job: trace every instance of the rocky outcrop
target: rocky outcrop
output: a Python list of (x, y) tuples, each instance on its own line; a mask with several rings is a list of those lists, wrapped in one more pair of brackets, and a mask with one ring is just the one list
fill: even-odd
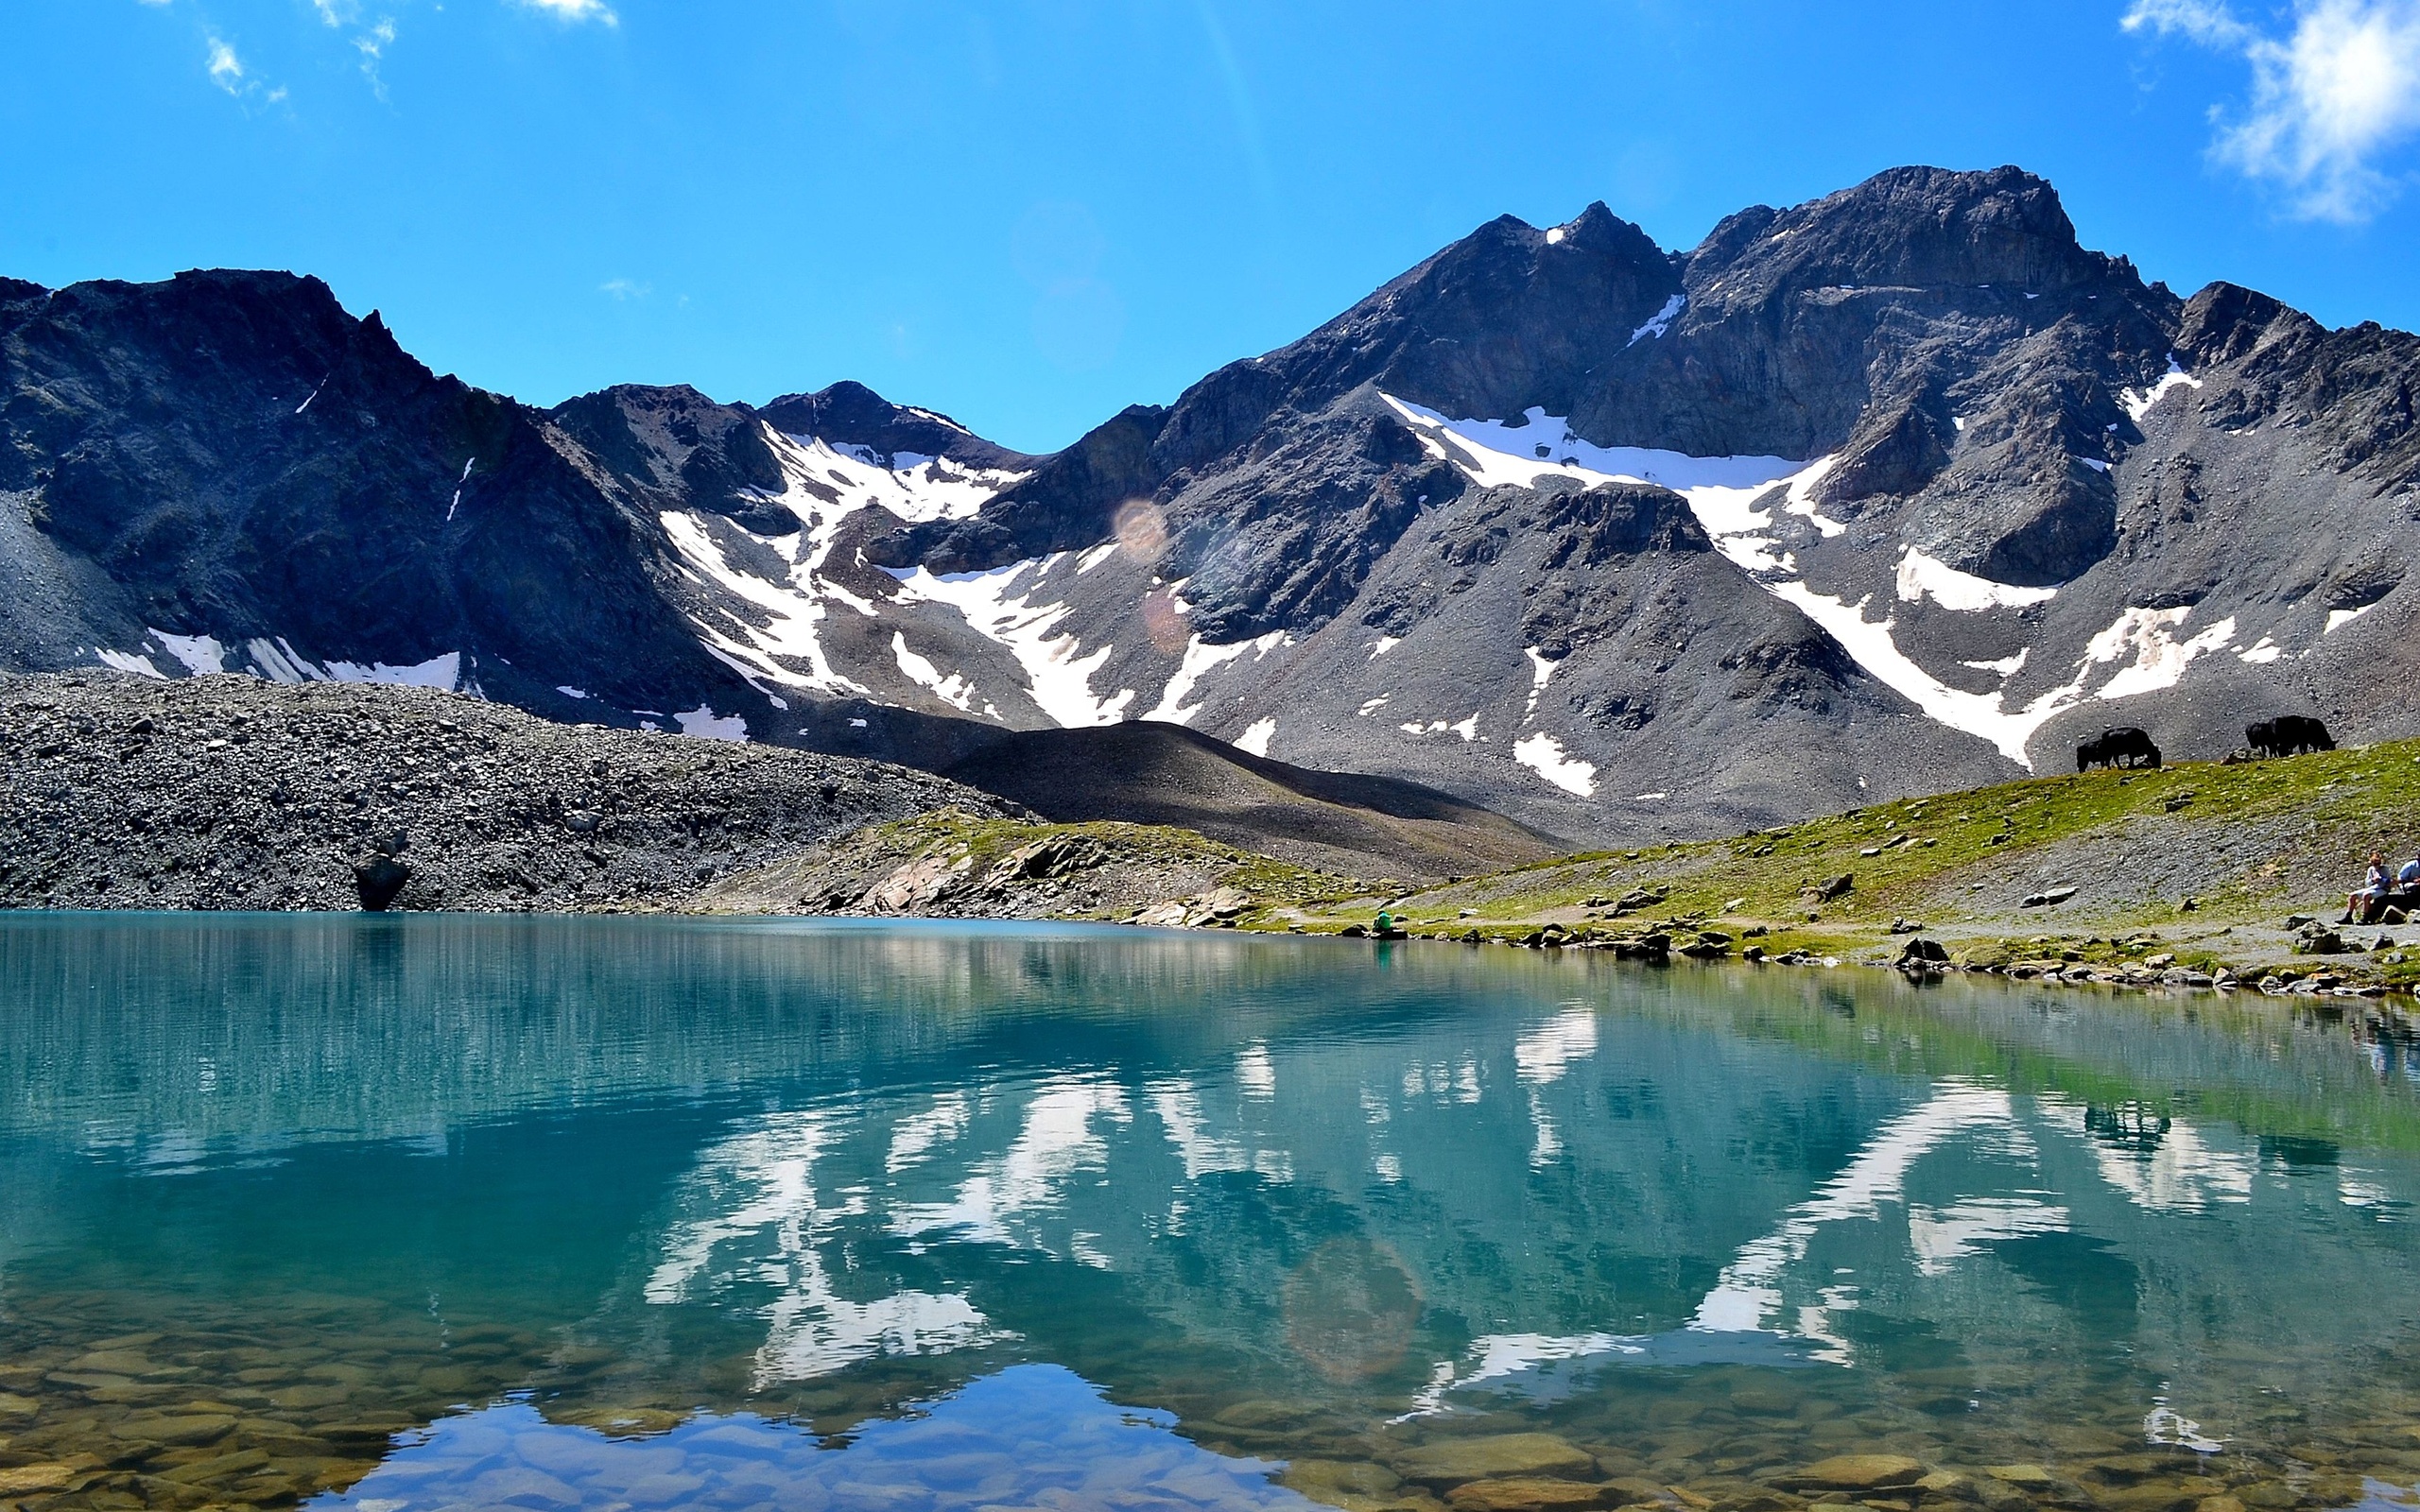
[(944, 807), (911, 819), (873, 826), (713, 884), (680, 905), (689, 911), (835, 914), (847, 916), (992, 919), (1074, 919), (1167, 927), (1236, 928), (1247, 921), (1265, 923), (1300, 904), (1352, 899), (1364, 889), (1360, 881), (1276, 862), (1190, 831), (1115, 822), (1064, 827)]

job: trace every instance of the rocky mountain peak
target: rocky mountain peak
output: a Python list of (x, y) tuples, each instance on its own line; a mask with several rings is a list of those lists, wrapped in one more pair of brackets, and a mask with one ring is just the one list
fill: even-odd
[(2280, 338), (2321, 332), (2317, 322), (2269, 296), (2227, 282), (2209, 284), (2186, 302), (2179, 319), (2176, 345), (2178, 352), (2190, 355), (2198, 364), (2233, 362)]
[(1292, 391), (1338, 395), (1367, 382), (1392, 394), (1455, 415), (1511, 418), (1533, 404), (1564, 414), (1599, 366), (1682, 291), (1674, 264), (1643, 231), (1596, 202), (1566, 225), (1540, 230), (1510, 215), (1497, 218), (1425, 261), (1311, 335), (1265, 359), (1284, 371)]
[(1754, 210), (1728, 219), (1688, 261), (1691, 297), (1703, 306), (1737, 304), (1785, 289), (1892, 287), (1939, 289), (2001, 286), (2043, 295), (2110, 276), (2113, 261), (2083, 249), (2055, 191), (2047, 181), (2014, 166), (1971, 173), (1913, 165), (1888, 170), (1854, 187), (1784, 212)]
[(815, 392), (778, 396), (756, 412), (769, 423), (786, 434), (815, 437), (836, 444), (865, 447), (887, 457), (902, 453), (929, 457), (944, 457), (967, 467), (1021, 471), (1031, 467), (1037, 458), (991, 442), (939, 412), (896, 404), (863, 384), (845, 380)]
[(782, 469), (753, 415), (743, 408), (719, 404), (690, 386), (657, 387), (628, 385), (576, 398), (550, 411), (547, 418), (631, 486), (652, 496), (656, 508), (693, 506), (727, 515), (760, 534), (780, 535), (796, 531), (799, 523), (788, 511), (766, 504), (760, 494), (784, 489)]

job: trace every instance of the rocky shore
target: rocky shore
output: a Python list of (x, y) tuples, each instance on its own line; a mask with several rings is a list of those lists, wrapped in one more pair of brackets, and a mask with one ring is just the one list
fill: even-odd
[(455, 909), (570, 911), (651, 906), (862, 828), (946, 806), (996, 816), (1016, 815), (1015, 805), (934, 775), (890, 765), (768, 747), (549, 723), (500, 705), (418, 688), (329, 684), (286, 687), (235, 676), (161, 682), (105, 674), (0, 678), (0, 907), (97, 909)]
[(1362, 880), (1292, 865), (1184, 829), (1111, 822), (1062, 825), (989, 817), (953, 808), (866, 830), (704, 887), (679, 905), (683, 911), (978, 919), (1059, 919), (1176, 927), (1282, 928), (1291, 909), (1338, 903), (1365, 892)]

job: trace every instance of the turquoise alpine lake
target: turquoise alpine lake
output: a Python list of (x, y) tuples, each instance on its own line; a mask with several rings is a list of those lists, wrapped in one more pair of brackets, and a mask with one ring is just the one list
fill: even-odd
[(2135, 1512), (2270, 1512), (2420, 1501), (2420, 1100), (2406, 1030), (2370, 1005), (2096, 994), (1961, 977), (1924, 986), (1874, 971), (1623, 966), (1590, 954), (1014, 924), (450, 917), (15, 916), (0, 917), (0, 1508), (772, 1509), (1654, 1507), (1675, 1512), (2052, 1507)]

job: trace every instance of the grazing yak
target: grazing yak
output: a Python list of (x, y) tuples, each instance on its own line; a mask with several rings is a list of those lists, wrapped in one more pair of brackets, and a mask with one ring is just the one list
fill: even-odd
[(2096, 766), (2127, 767), (2160, 767), (2161, 752), (2144, 730), (2138, 728), (2120, 727), (2106, 730), (2100, 736), (2079, 743), (2076, 752), (2077, 771), (2081, 773)]
[(2283, 715), (2247, 726), (2245, 732), (2247, 742), (2255, 757), (2279, 757), (2312, 751), (2333, 751), (2337, 744), (2319, 718), (2301, 715)]

